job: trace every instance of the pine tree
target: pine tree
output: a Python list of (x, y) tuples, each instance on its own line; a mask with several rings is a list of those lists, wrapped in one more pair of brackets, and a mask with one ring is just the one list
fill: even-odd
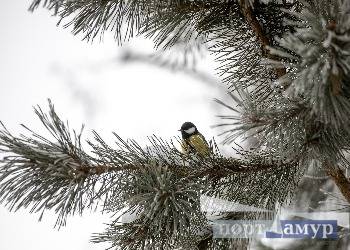
[[(156, 49), (163, 50), (184, 45), (189, 55), (200, 46), (207, 46), (221, 64), (218, 70), (232, 99), (232, 103), (217, 102), (227, 108), (227, 115), (222, 116), (218, 126), (223, 128), (224, 143), (231, 144), (238, 138), (255, 137), (256, 145), (248, 150), (238, 150), (239, 157), (228, 157), (221, 154), (214, 141), (210, 142), (211, 156), (185, 155), (176, 148), (177, 141), (167, 141), (155, 136), (149, 137), (149, 146), (143, 149), (135, 140), (125, 140), (115, 133), (116, 149), (109, 145), (94, 131), (94, 139), (88, 140), (91, 153), (82, 147), (81, 133), (71, 129), (56, 113), (53, 104), (49, 101), (49, 112), (45, 113), (39, 106), (34, 111), (54, 139), (47, 139), (26, 127), (30, 135), (14, 136), (3, 125), (0, 134), (0, 150), (5, 153), (0, 170), (0, 201), (12, 210), (29, 207), (31, 212), (43, 213), (52, 208), (58, 215), (57, 226), (65, 226), (67, 216), (79, 214), (88, 209), (100, 209), (117, 214), (104, 233), (98, 233), (93, 236), (93, 242), (110, 242), (112, 248), (129, 249), (244, 249), (249, 247), (249, 241), (233, 239), (214, 239), (209, 219), (200, 209), (200, 196), (207, 195), (270, 210), (277, 210), (294, 196), (301, 178), (310, 165), (325, 171), (332, 178), (346, 200), (350, 203), (350, 182), (344, 174), (349, 165), (346, 156), (350, 142), (350, 57), (350, 2), (346, 0), (173, 0), (164, 1), (147, 0), (34, 0), (30, 7), (31, 12), (42, 5), (59, 18), (64, 27), (72, 27), (73, 34), (81, 34), (87, 42), (102, 39), (104, 32), (113, 32), (116, 41), (120, 44), (138, 34), (154, 39)], [(225, 213), (221, 219), (255, 219), (269, 216), (262, 213)], [(136, 214), (135, 221), (120, 223), (119, 215), (124, 213)]]

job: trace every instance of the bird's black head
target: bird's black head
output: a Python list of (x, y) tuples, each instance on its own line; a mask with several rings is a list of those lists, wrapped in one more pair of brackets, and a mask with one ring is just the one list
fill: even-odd
[(195, 125), (191, 122), (186, 122), (184, 123), (183, 123), (180, 130), (178, 131), (181, 131), (182, 137), (184, 139), (186, 139), (193, 135), (198, 133), (198, 131)]

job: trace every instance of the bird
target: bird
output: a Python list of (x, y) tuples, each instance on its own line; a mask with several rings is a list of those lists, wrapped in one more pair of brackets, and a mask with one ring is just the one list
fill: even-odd
[(182, 138), (182, 142), (181, 144), (183, 153), (187, 155), (192, 154), (198, 155), (202, 157), (208, 156), (210, 155), (210, 151), (209, 146), (204, 136), (200, 133), (195, 125), (191, 122), (187, 122), (183, 123), (179, 131), (181, 131)]

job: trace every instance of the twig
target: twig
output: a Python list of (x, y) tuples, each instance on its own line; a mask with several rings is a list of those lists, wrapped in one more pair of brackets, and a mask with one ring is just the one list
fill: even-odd
[[(247, 3), (246, 5), (246, 0), (240, 0), (239, 2), (242, 10), (242, 14), (243, 14), (247, 22), (250, 26), (251, 28), (254, 32), (258, 40), (261, 44), (262, 46), (263, 54), (267, 56), (270, 59), (274, 60), (278, 60), (278, 57), (270, 53), (267, 49), (267, 47), (271, 45), (271, 43), (269, 39), (264, 32), (264, 30), (255, 16), (251, 7)], [(283, 66), (283, 68), (276, 68), (276, 71), (277, 77), (281, 77), (286, 74), (286, 70)]]
[(326, 164), (324, 164), (325, 167), (328, 175), (332, 178), (338, 188), (346, 200), (350, 203), (350, 183), (348, 179), (346, 177), (341, 169), (337, 166), (334, 167), (329, 165), (327, 162)]

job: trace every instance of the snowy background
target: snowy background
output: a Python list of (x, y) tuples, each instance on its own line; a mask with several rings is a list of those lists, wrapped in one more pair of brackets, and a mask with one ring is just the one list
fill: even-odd
[[(178, 135), (178, 129), (184, 121), (192, 121), (206, 137), (210, 138), (218, 134), (211, 126), (216, 123), (215, 117), (218, 113), (218, 107), (212, 99), (224, 97), (224, 88), (201, 80), (182, 72), (174, 72), (146, 63), (126, 63), (121, 60), (125, 52), (125, 48), (119, 48), (110, 35), (106, 35), (103, 42), (88, 43), (72, 35), (69, 30), (56, 26), (57, 19), (43, 8), (31, 13), (27, 11), (30, 1), (17, 0), (15, 1), (2, 1), (0, 11), (0, 72), (2, 81), (0, 95), (0, 119), (12, 133), (18, 134), (24, 131), (19, 124), (23, 123), (47, 136), (33, 112), (33, 106), (38, 104), (47, 109), (47, 98), (52, 99), (60, 118), (69, 120), (71, 127), (79, 129), (82, 123), (86, 124), (85, 138), (91, 137), (91, 130), (95, 129), (108, 141), (112, 142), (111, 132), (115, 131), (124, 138), (133, 138), (142, 143), (147, 143), (146, 136), (154, 134), (166, 138), (171, 138)], [(101, 215), (97, 213), (87, 213), (82, 217), (69, 218), (67, 226), (59, 231), (53, 228), (56, 218), (53, 213), (47, 213), (42, 222), (38, 222), (39, 214), (31, 214), (24, 209), (12, 214), (4, 207), (0, 205), (0, 250), (42, 250), (51, 249), (82, 250), (105, 249), (104, 245), (95, 245), (88, 242), (92, 233), (104, 231), (103, 223), (110, 221), (108, 215)], [(139, 53), (152, 53), (152, 42), (138, 37), (125, 45), (127, 49)], [(211, 57), (207, 56), (200, 61), (199, 68), (215, 82), (214, 70), (216, 66)]]

